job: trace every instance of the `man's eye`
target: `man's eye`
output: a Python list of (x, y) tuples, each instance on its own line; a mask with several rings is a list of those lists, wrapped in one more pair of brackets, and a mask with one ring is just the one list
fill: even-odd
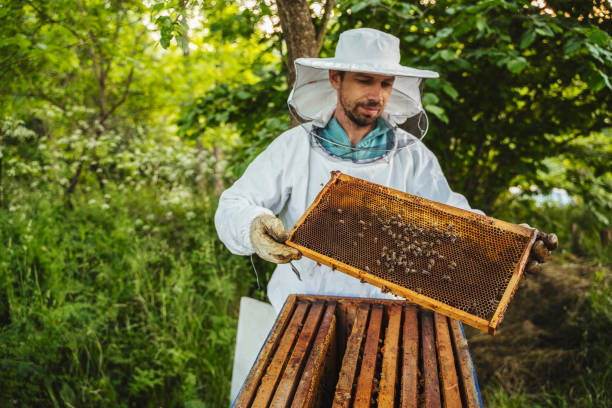
[(387, 83), (383, 82), (382, 86), (386, 88), (390, 87), (394, 84), (390, 83)]

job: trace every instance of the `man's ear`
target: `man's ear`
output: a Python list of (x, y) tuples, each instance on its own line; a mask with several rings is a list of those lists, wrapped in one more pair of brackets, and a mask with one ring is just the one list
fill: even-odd
[(329, 70), (329, 80), (331, 85), (335, 90), (339, 90), (340, 86), (341, 78), (340, 72), (338, 71), (333, 70)]

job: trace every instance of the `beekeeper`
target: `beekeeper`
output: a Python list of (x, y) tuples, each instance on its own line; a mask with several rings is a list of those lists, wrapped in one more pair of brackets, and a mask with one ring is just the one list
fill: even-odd
[[(380, 298), (396, 298), (390, 294), (383, 294), (379, 288), (305, 258), (295, 249), (282, 244), (288, 237), (288, 232), (304, 213), (330, 178), (330, 171), (339, 170), (346, 174), (449, 205), (471, 210), (466, 197), (452, 191), (435, 156), (421, 141), (427, 130), (427, 118), (420, 98), (424, 79), (439, 77), (436, 72), (416, 69), (400, 65), (399, 38), (368, 27), (342, 32), (333, 58), (300, 58), (295, 61), (296, 81), (288, 100), (290, 110), (304, 123), (281, 134), (248, 167), (243, 176), (222, 194), (215, 217), (215, 223), (219, 237), (233, 254), (244, 255), (257, 254), (264, 259), (278, 264), (268, 284), (267, 294), (277, 314), (289, 294), (308, 294)], [(412, 134), (398, 127), (408, 119), (415, 124)]]

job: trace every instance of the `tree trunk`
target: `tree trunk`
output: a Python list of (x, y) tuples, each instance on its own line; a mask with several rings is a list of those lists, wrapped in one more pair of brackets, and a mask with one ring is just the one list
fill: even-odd
[[(296, 73), (294, 63), (295, 59), (302, 58), (317, 57), (321, 49), (324, 40), (328, 22), (335, 4), (335, 0), (328, 0), (325, 2), (324, 11), (316, 27), (311, 16), (309, 5), (307, 0), (276, 0), (277, 7), (282, 30), (287, 48), (288, 59), (285, 63), (289, 73), (288, 80), (288, 88), (291, 89), (295, 81)], [(298, 123), (294, 115), (291, 118), (291, 126), (296, 126)]]
[(198, 141), (197, 146), (197, 153), (196, 151), (197, 159), (197, 169), (196, 182), (201, 194), (206, 194), (206, 183), (207, 185), (206, 179), (204, 157), (204, 151), (202, 143)]
[[(612, 240), (612, 228), (608, 227), (604, 227), (600, 229), (600, 241), (602, 245), (602, 246), (606, 247), (611, 244), (610, 243)], [(1, 161), (0, 164), (1, 166)]]
[(288, 85), (291, 89), (295, 80), (295, 70), (294, 63), (295, 59), (302, 57), (315, 57), (318, 55), (316, 35), (307, 0), (276, 0), (282, 30), (287, 48), (288, 57), (287, 66), (289, 73)]
[(222, 153), (221, 149), (217, 146), (213, 148), (215, 160), (214, 181), (214, 190), (216, 195), (219, 197), (224, 190), (224, 184), (222, 175), (223, 171), (221, 167)]
[(583, 255), (583, 252), (581, 247), (582, 233), (577, 223), (572, 223), (571, 226), (571, 234), (572, 240), (571, 249), (572, 253), (576, 254), (577, 255)]
[(293, 85), (295, 80), (295, 68), (294, 63), (295, 59), (305, 57), (317, 57), (320, 51), (325, 35), (328, 22), (335, 4), (335, 0), (327, 0), (324, 7), (324, 11), (316, 27), (312, 18), (307, 0), (276, 0), (277, 7), (282, 30), (287, 48), (288, 57), (287, 66), (289, 73), (288, 84), (290, 89)]

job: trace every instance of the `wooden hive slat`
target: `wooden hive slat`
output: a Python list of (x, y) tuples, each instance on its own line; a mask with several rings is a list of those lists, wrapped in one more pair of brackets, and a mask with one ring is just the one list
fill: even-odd
[(262, 380), (261, 385), (258, 390), (253, 405), (255, 407), (267, 407), (274, 392), (282, 371), (288, 358), (295, 341), (309, 305), (307, 302), (299, 302), (292, 317), (290, 322), (269, 366)]
[(270, 332), (269, 336), (260, 353), (234, 404), (237, 407), (246, 407), (250, 405), (257, 391), (258, 386), (268, 364), (272, 356), (273, 351), (285, 334), (285, 329), (289, 323), (289, 318), (293, 313), (295, 306), (297, 295), (290, 295), (287, 300), (276, 321)]
[[(324, 365), (332, 365), (331, 369), (335, 371), (335, 366), (333, 356), (329, 351), (335, 348), (336, 324), (336, 318), (334, 314), (336, 310), (336, 303), (332, 302), (327, 306), (310, 354), (302, 375), (292, 403), (292, 408), (312, 408), (316, 403), (317, 393), (323, 391), (319, 389), (322, 381), (321, 377), (325, 369)], [(329, 353), (332, 357), (330, 362), (325, 360)]]
[(448, 319), (443, 315), (436, 313), (434, 317), (436, 332), (436, 340), (440, 370), (440, 374), (442, 386), (443, 399), (445, 408), (453, 408), (462, 407), (462, 404), (454, 358), (454, 355), (449, 332)]
[(340, 298), (306, 295), (297, 295), (289, 298), (257, 360), (234, 405), (241, 408), (287, 407), (300, 408), (349, 407), (354, 408), (376, 406), (381, 408), (400, 407), (482, 407), (468, 346), (461, 325), (456, 321), (406, 302), (376, 299)]
[(476, 381), (473, 363), (469, 351), (469, 347), (460, 323), (455, 320), (451, 320), (451, 331), (458, 362), (460, 379), (465, 400), (466, 408), (481, 407), (481, 402)]
[(383, 306), (373, 304), (368, 325), (367, 336), (364, 348), (355, 396), (355, 400), (353, 404), (353, 408), (361, 408), (370, 407), (371, 398), (375, 381), (375, 374), (379, 344), (383, 315)]
[(345, 352), (342, 361), (342, 365), (337, 384), (332, 407), (334, 408), (349, 407), (351, 402), (353, 385), (358, 365), (362, 343), (370, 309), (370, 305), (362, 302), (359, 306), (351, 334), (348, 340)]
[(433, 312), (421, 312), (421, 318), (422, 342), (422, 358), (423, 364), (424, 390), (423, 394), (424, 406), (428, 408), (441, 407), (440, 392), (438, 374), (438, 368), (434, 337)]
[(380, 390), (378, 400), (378, 408), (393, 408), (395, 404), (398, 367), (399, 345), (399, 341), (401, 330), (402, 307), (399, 305), (393, 305), (388, 308), (388, 323), (384, 341), (382, 369), (380, 383)]
[(273, 408), (284, 408), (289, 406), (305, 361), (305, 357), (309, 351), (313, 338), (316, 333), (321, 316), (325, 306), (324, 302), (320, 301), (313, 304), (310, 309), (302, 330), (287, 364), (270, 405)]
[(418, 398), (419, 346), (419, 334), (417, 310), (414, 305), (407, 305), (404, 309), (403, 344), (402, 370), (401, 393), (401, 405), (404, 407), (416, 407)]

